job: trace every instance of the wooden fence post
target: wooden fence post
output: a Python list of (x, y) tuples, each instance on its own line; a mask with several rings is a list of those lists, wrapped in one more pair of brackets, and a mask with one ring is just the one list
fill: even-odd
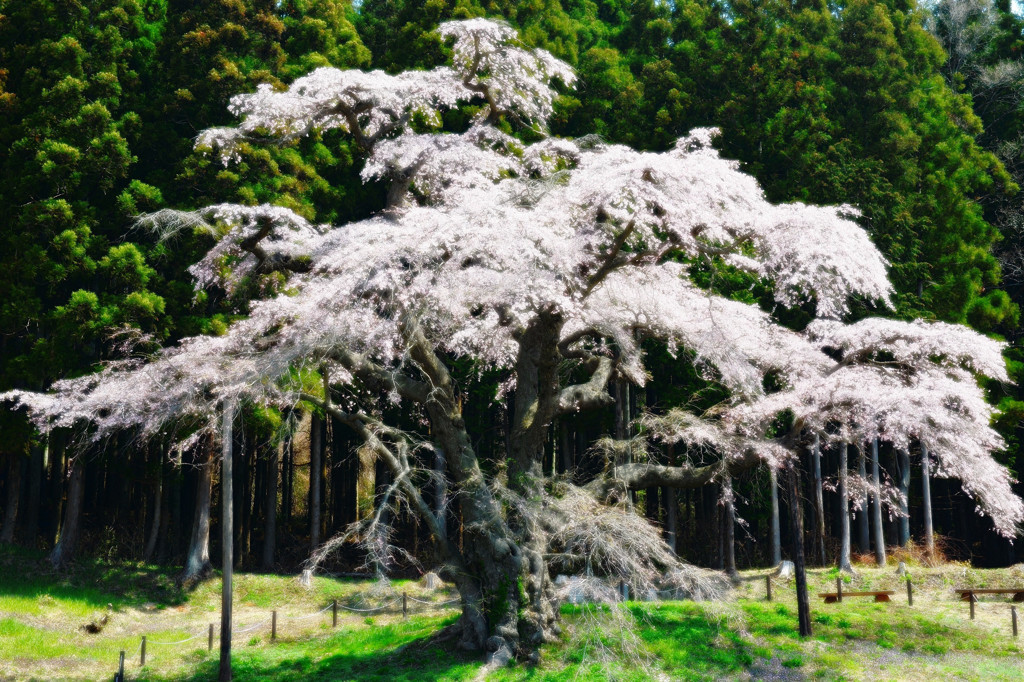
[(140, 659), (140, 666), (145, 666), (146, 654), (146, 644), (147, 640), (146, 636), (141, 636)]
[(119, 657), (118, 672), (115, 677), (115, 682), (124, 682), (124, 668), (125, 650), (120, 650)]
[(272, 641), (276, 640), (277, 622), (277, 611), (273, 609), (272, 614), (272, 628), (271, 637)]
[(1016, 606), (1011, 605), (1012, 634), (1015, 639), (1018, 637), (1018, 622), (1017, 615)]
[(913, 606), (913, 592), (912, 583), (909, 577), (906, 582), (908, 605)]
[(976, 599), (974, 593), (970, 591), (969, 595), (970, 607), (970, 619), (973, 620), (975, 619), (975, 603)]
[(766, 587), (767, 601), (771, 602), (773, 597), (772, 594), (772, 589), (771, 576), (769, 573), (766, 577)]
[(214, 633), (214, 624), (210, 622), (209, 626), (208, 637), (208, 652), (212, 652), (213, 641)]
[(338, 617), (338, 606), (337, 599), (334, 599), (332, 603), (332, 627), (337, 627)]
[(408, 618), (408, 599), (407, 592), (403, 592), (402, 603), (403, 614), (403, 618)]
[(843, 600), (842, 585), (842, 580), (841, 576), (837, 576), (836, 580), (837, 590), (837, 602), (841, 604)]

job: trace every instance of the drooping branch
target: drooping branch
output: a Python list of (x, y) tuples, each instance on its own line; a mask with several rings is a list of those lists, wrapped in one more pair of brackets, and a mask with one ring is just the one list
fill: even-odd
[(411, 475), (413, 469), (408, 459), (408, 447), (397, 447), (393, 451), (381, 437), (387, 437), (393, 440), (396, 444), (407, 443), (409, 435), (363, 413), (350, 413), (315, 395), (303, 392), (299, 397), (318, 406), (339, 422), (351, 428), (368, 448), (376, 454), (390, 469), (396, 482), (401, 486), (402, 492), (426, 525), (447, 563), (461, 567), (463, 560), (457, 546), (451, 542), (432, 509), (413, 482)]

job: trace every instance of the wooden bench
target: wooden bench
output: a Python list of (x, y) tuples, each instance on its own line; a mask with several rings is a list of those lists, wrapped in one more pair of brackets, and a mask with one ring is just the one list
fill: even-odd
[[(848, 592), (844, 590), (842, 593), (842, 598), (852, 597), (873, 596), (875, 602), (891, 602), (890, 596), (895, 594), (895, 591), (856, 591)], [(831, 593), (819, 593), (820, 597), (824, 598), (825, 603), (836, 603), (839, 599), (839, 595), (836, 591)]]
[(999, 588), (985, 589), (980, 588), (976, 589), (959, 589), (954, 591), (960, 594), (961, 601), (971, 601), (972, 595), (987, 594), (1013, 594), (1013, 602), (1024, 602), (1024, 588)]

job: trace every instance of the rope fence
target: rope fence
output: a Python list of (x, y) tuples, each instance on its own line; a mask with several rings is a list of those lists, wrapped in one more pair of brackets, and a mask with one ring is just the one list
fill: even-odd
[[(401, 597), (393, 597), (378, 606), (363, 608), (342, 604), (336, 599), (319, 610), (309, 614), (288, 617), (286, 621), (299, 622), (322, 616), (327, 611), (332, 611), (332, 628), (338, 627), (338, 610), (361, 614), (381, 613), (390, 609), (400, 602), (403, 619), (409, 615), (409, 601), (435, 609), (446, 608), (461, 601), (459, 597), (439, 602), (420, 599), (403, 592)], [(210, 622), (207, 630), (175, 641), (150, 640), (142, 634), (140, 645), (128, 659), (138, 659), (140, 667), (146, 665), (148, 644), (163, 646), (179, 646), (207, 635), (208, 652), (213, 650), (215, 624)], [(232, 636), (248, 634), (270, 625), (272, 641), (276, 640), (278, 624), (278, 609), (272, 609), (271, 617), (245, 627), (232, 630)], [(114, 677), (115, 682), (125, 682), (124, 666), (127, 652), (122, 649), (119, 653), (118, 670)], [(1010, 605), (1011, 625), (1013, 639), (1018, 638), (1018, 617), (1016, 605)], [(962, 590), (969, 596), (970, 619), (974, 621), (977, 599), (972, 590)], [(765, 578), (766, 597), (769, 602), (773, 599), (773, 576), (767, 574)], [(624, 580), (618, 585), (620, 597), (624, 600), (629, 600), (629, 586)], [(676, 596), (678, 589), (669, 589), (650, 590), (660, 597), (666, 595)], [(907, 593), (908, 605), (913, 606), (913, 590), (911, 581), (907, 579)], [(841, 579), (837, 577), (837, 595), (841, 604), (844, 592)], [(875, 593), (846, 593), (850, 596)]]
[[(390, 610), (398, 614), (398, 609), (394, 607), (401, 601), (400, 609), (404, 618), (409, 616), (409, 601), (436, 609), (444, 608), (461, 601), (458, 597), (440, 602), (418, 599), (403, 592), (401, 597), (393, 597), (377, 606), (363, 608), (344, 605), (335, 599), (322, 608), (312, 613), (279, 619), (277, 609), (271, 609), (271, 617), (244, 627), (232, 629), (232, 640), (237, 635), (243, 635), (254, 632), (269, 625), (271, 629), (271, 641), (276, 640), (278, 625), (287, 622), (299, 622), (322, 616), (328, 611), (332, 611), (332, 628), (338, 627), (338, 610), (361, 614), (381, 613)], [(124, 670), (126, 661), (137, 660), (139, 667), (145, 666), (147, 661), (147, 645), (154, 645), (172, 647), (182, 645), (206, 636), (208, 652), (213, 650), (215, 623), (210, 623), (207, 629), (196, 634), (172, 641), (152, 640), (142, 634), (139, 646), (132, 654), (127, 654), (126, 650), (119, 650), (118, 669), (114, 676), (115, 682), (125, 682), (126, 678)]]

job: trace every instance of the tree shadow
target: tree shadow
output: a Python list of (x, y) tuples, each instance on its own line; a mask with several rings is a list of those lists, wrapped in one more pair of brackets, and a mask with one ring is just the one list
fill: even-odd
[[(371, 628), (368, 632), (346, 633), (315, 641), (298, 639), (274, 644), (272, 649), (252, 649), (238, 648), (233, 656), (233, 679), (239, 682), (251, 680), (286, 682), (310, 680), (356, 680), (372, 682), (408, 682), (426, 680), (459, 680), (472, 679), (482, 667), (481, 655), (458, 650), (452, 642), (438, 643), (433, 633), (418, 636), (407, 633), (423, 631), (414, 625), (397, 624)], [(219, 661), (211, 660), (199, 665), (186, 680), (194, 681), (217, 679)]]
[(50, 565), (44, 552), (11, 545), (0, 545), (0, 597), (18, 597), (26, 599), (37, 599), (47, 596), (53, 598), (80, 602), (91, 608), (102, 609), (109, 604), (116, 609), (141, 606), (148, 603), (157, 606), (177, 606), (187, 601), (187, 592), (176, 585), (173, 573), (166, 568), (124, 561), (116, 562), (94, 559), (77, 561), (65, 570), (55, 571)]

